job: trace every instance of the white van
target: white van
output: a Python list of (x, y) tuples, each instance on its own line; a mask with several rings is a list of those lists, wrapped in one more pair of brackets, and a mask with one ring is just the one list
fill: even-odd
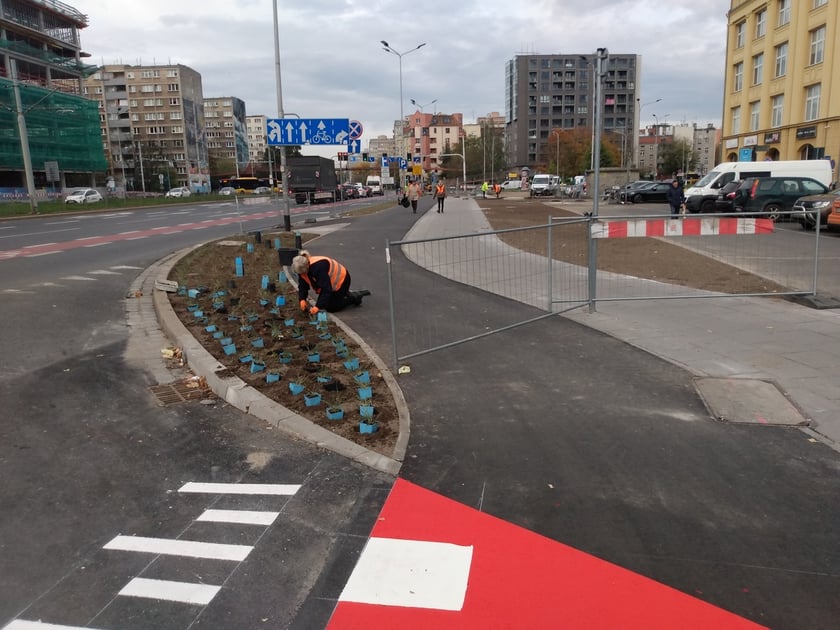
[(370, 188), (372, 195), (382, 195), (383, 193), (380, 176), (369, 175), (366, 179), (366, 186)]
[(810, 177), (828, 186), (832, 183), (832, 173), (830, 161), (822, 160), (767, 161), (757, 162), (748, 161), (740, 162), (725, 162), (718, 165), (692, 186), (684, 191), (687, 210), (693, 213), (714, 213), (719, 189), (729, 182), (742, 180), (748, 177), (786, 177), (793, 176)]

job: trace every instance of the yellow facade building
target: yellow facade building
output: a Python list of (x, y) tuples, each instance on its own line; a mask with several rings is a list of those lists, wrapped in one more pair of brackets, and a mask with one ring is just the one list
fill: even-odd
[(840, 23), (840, 0), (732, 0), (728, 18), (724, 108), (722, 118), (722, 159), (726, 161), (757, 160), (832, 159), (835, 182), (840, 179), (840, 46), (838, 38)]

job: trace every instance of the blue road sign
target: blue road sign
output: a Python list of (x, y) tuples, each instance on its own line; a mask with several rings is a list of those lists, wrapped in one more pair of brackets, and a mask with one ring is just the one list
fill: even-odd
[[(376, 157), (374, 156), (368, 156), (368, 162), (371, 163), (375, 163), (376, 159)], [(382, 165), (385, 166), (385, 164)]]
[(294, 119), (267, 119), (267, 144), (275, 146), (280, 145), (347, 145), (349, 137), (349, 119)]
[(383, 156), (381, 159), (381, 166), (387, 168), (389, 164), (389, 159), (387, 156)]
[(422, 157), (418, 156), (414, 156), (413, 159), (413, 163), (417, 164), (421, 164), (422, 162)]
[(407, 160), (404, 158), (399, 158), (398, 161), (400, 170), (406, 170), (407, 168)]
[(361, 141), (358, 139), (351, 139), (348, 143), (347, 148), (347, 152), (351, 154), (356, 154), (361, 153)]

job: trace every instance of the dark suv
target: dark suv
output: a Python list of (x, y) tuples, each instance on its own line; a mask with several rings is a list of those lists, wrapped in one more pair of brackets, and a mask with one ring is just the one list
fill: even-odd
[(826, 193), (829, 189), (818, 181), (807, 177), (748, 177), (741, 182), (732, 199), (733, 208), (734, 212), (757, 213), (767, 213), (763, 215), (775, 221), (792, 210), (796, 200), (803, 196)]

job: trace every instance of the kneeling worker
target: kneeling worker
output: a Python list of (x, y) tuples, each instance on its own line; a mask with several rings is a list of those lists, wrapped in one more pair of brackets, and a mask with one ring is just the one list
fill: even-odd
[[(349, 305), (361, 306), (363, 296), (370, 295), (370, 291), (350, 291), (351, 278), (349, 273), (344, 266), (332, 258), (321, 256), (312, 256), (307, 250), (303, 250), (292, 260), (292, 270), (299, 275), (298, 289), (299, 293), (300, 307), (302, 311), (309, 310), (310, 314), (315, 315), (321, 310), (332, 312), (339, 311)], [(307, 299), (310, 289), (314, 290), (317, 295), (316, 305), (310, 308)]]

